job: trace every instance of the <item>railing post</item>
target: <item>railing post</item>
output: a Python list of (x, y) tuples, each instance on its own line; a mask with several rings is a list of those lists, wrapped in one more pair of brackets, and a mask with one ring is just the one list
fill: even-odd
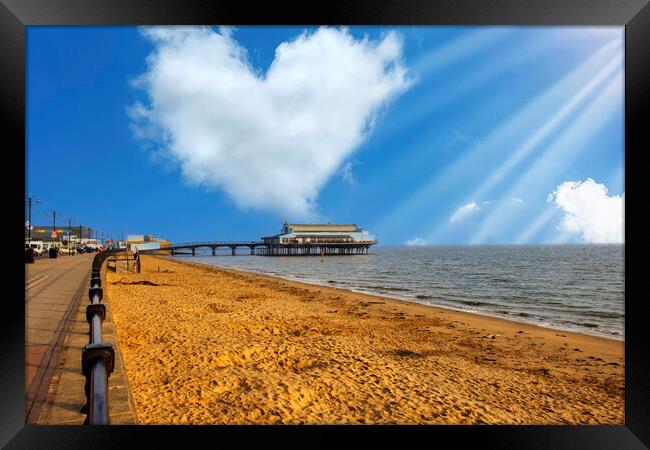
[(105, 425), (110, 423), (108, 404), (108, 378), (113, 371), (115, 358), (114, 351), (112, 345), (104, 343), (94, 343), (84, 346), (82, 353), (82, 371), (86, 379), (86, 384), (88, 387), (88, 417), (87, 421), (89, 425)]
[[(100, 302), (103, 298), (103, 290), (101, 286), (101, 267), (111, 254), (107, 252), (95, 256), (92, 266), (91, 285), (89, 292), (90, 303), (86, 309), (86, 318), (89, 324), (90, 330), (89, 344), (82, 348), (82, 372), (86, 380), (84, 388), (87, 400), (84, 410), (87, 414), (85, 424), (93, 425), (110, 424), (108, 403), (108, 379), (114, 368), (115, 355), (112, 345), (102, 342), (101, 326), (106, 316), (106, 305)], [(117, 257), (117, 250), (112, 254)]]

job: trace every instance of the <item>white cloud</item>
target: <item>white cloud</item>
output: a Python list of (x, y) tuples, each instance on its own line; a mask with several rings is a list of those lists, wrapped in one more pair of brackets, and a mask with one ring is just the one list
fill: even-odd
[(557, 207), (563, 211), (564, 215), (557, 228), (562, 231), (577, 233), (583, 241), (591, 243), (622, 243), (624, 239), (624, 194), (617, 196), (609, 196), (607, 188), (604, 184), (596, 183), (592, 178), (588, 178), (583, 182), (567, 181), (559, 185), (554, 192), (547, 196), (547, 201), (555, 203)]
[(468, 134), (464, 133), (453, 127), (452, 126), (451, 130), (454, 135), (459, 141), (464, 142), (465, 142), (475, 143), (479, 141), (472, 136)]
[(480, 210), (480, 208), (475, 202), (471, 202), (458, 208), (450, 218), (450, 223), (455, 223)]
[(512, 201), (519, 203), (523, 203), (525, 201), (522, 198), (514, 197), (513, 196)]
[(343, 165), (342, 170), (342, 176), (344, 180), (352, 186), (356, 185), (356, 179), (352, 170), (352, 162), (348, 162)]
[(407, 240), (404, 244), (408, 246), (419, 246), (426, 245), (426, 241), (425, 240), (418, 237), (414, 237), (413, 239)]
[(357, 148), (372, 128), (381, 109), (393, 98), (409, 87), (410, 83), (402, 58), (402, 44), (400, 36), (394, 32), (386, 33), (381, 40), (356, 39), (346, 29), (322, 28), (310, 33), (306, 32), (289, 42), (284, 42), (276, 48), (274, 60), (265, 75), (252, 68), (246, 50), (234, 40), (231, 29), (219, 30), (197, 27), (152, 27), (141, 31), (156, 47), (147, 59), (148, 70), (134, 81), (133, 85), (146, 91), (149, 97), (149, 105), (136, 104), (129, 111), (139, 137), (153, 141), (179, 165), (185, 178), (195, 184), (223, 189), (239, 207), (264, 209), (302, 219), (314, 215), (319, 190), (340, 167), (342, 162)]

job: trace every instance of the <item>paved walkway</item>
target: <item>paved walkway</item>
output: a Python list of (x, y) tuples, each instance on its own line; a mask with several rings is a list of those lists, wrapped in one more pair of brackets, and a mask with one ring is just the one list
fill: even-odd
[[(26, 403), (26, 422), (44, 424), (82, 424), (86, 416), (82, 409), (86, 402), (84, 391), (85, 380), (81, 372), (81, 352), (89, 337), (89, 326), (86, 321), (85, 310), (87, 303), (91, 265), (94, 254), (62, 255), (57, 258), (38, 258), (35, 264), (26, 264), (25, 299), (26, 377), (25, 381)], [(115, 341), (112, 317), (108, 306), (106, 319), (102, 327), (103, 340), (114, 345), (116, 352), (116, 367), (109, 379), (109, 412), (112, 423), (135, 423), (128, 391), (128, 387), (122, 368), (121, 354)]]

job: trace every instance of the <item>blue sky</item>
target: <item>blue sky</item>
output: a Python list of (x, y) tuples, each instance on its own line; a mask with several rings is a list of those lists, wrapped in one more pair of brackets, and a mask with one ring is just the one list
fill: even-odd
[(623, 28), (501, 27), (417, 27), (358, 27), (326, 29), (295, 27), (241, 27), (233, 29), (140, 29), (133, 27), (27, 27), (27, 192), (43, 201), (32, 210), (34, 224), (51, 223), (45, 211), (60, 210), (62, 217), (110, 234), (153, 233), (177, 242), (205, 240), (252, 239), (279, 231), (282, 221), (358, 223), (386, 245), (621, 242), (624, 185)]

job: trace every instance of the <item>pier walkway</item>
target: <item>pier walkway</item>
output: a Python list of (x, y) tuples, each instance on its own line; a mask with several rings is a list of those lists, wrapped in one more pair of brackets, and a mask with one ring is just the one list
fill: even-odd
[(212, 256), (216, 256), (219, 248), (230, 248), (231, 256), (237, 256), (237, 248), (246, 247), (250, 249), (249, 255), (276, 256), (306, 256), (311, 255), (315, 256), (330, 255), (352, 255), (367, 254), (370, 246), (375, 245), (378, 241), (328, 242), (320, 242), (315, 240), (311, 242), (297, 243), (271, 243), (260, 241), (218, 241), (183, 243), (175, 243), (165, 247), (149, 249), (143, 248), (138, 251), (143, 254), (159, 254), (167, 251), (171, 256), (178, 255), (190, 255), (195, 256), (200, 249), (211, 250)]
[[(83, 424), (86, 416), (82, 409), (86, 403), (84, 388), (85, 379), (81, 371), (81, 349), (89, 340), (89, 326), (86, 320), (85, 309), (88, 302), (88, 293), (93, 254), (61, 255), (57, 258), (38, 258), (34, 264), (25, 264), (25, 377), (26, 424)], [(116, 368), (109, 380), (109, 409), (112, 423), (131, 423), (135, 422), (118, 348), (115, 344), (114, 329), (109, 306), (103, 327), (105, 341), (114, 345), (116, 352)]]

